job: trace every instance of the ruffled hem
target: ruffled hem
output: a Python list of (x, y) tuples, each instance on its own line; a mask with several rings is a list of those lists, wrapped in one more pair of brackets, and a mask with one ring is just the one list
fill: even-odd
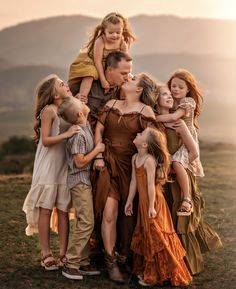
[[(66, 185), (62, 184), (55, 184), (53, 185), (32, 185), (30, 190), (28, 193), (23, 206), (23, 211), (25, 212), (26, 216), (27, 223), (28, 225), (25, 231), (27, 235), (33, 235), (34, 233), (38, 233), (39, 207), (51, 210), (55, 207), (64, 212), (68, 212), (71, 202), (70, 193)], [(51, 223), (55, 222), (54, 221), (51, 216)]]
[[(142, 275), (145, 282), (149, 284), (154, 284), (163, 285), (164, 281), (170, 279), (172, 285), (177, 286), (185, 286), (189, 285), (192, 279), (190, 274), (183, 260), (185, 252), (176, 233), (171, 233), (159, 232), (157, 233), (155, 225), (153, 223), (151, 231), (145, 234), (141, 228), (135, 230), (132, 241), (131, 248), (134, 252), (134, 264), (133, 273), (137, 275)], [(145, 240), (144, 236), (148, 236)]]
[(132, 239), (131, 248), (136, 254), (140, 255), (145, 256), (145, 260), (149, 261), (152, 260), (153, 256), (158, 253), (164, 250), (170, 251), (173, 256), (179, 260), (183, 258), (186, 254), (176, 233), (175, 232), (171, 233), (162, 232), (154, 222), (150, 226), (150, 231), (145, 233), (143, 227), (136, 227)]
[(176, 213), (181, 203), (181, 198), (180, 189), (176, 181), (167, 185), (166, 190), (166, 194), (167, 202), (171, 205), (172, 217), (174, 226), (183, 246), (186, 250), (185, 262), (188, 268), (192, 275), (198, 274), (202, 271), (204, 266), (202, 253), (209, 251), (216, 250), (222, 247), (221, 241), (218, 235), (212, 227), (208, 223), (203, 220), (202, 215), (202, 210), (204, 207), (204, 201), (200, 192), (197, 186), (195, 178), (191, 172), (188, 169), (187, 172), (189, 177), (190, 185), (190, 190), (192, 194), (193, 205), (194, 211), (189, 217), (178, 217)]

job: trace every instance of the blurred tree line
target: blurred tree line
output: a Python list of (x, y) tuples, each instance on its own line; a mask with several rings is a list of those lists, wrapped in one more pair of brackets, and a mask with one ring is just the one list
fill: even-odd
[(34, 159), (36, 148), (34, 141), (30, 138), (25, 136), (20, 137), (18, 136), (11, 136), (7, 141), (3, 142), (0, 146), (0, 174), (14, 174), (27, 173), (32, 172), (33, 168)]

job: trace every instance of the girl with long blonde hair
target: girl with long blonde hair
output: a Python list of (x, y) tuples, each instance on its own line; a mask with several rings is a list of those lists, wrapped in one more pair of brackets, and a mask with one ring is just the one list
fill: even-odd
[(57, 208), (58, 218), (58, 229), (60, 253), (59, 260), (64, 261), (67, 247), (69, 227), (68, 216), (68, 212), (70, 204), (70, 194), (66, 184), (67, 178), (67, 166), (65, 152), (65, 140), (79, 131), (79, 126), (70, 126), (57, 116), (58, 106), (62, 103), (65, 98), (69, 97), (71, 93), (67, 85), (56, 75), (50, 75), (42, 80), (37, 90), (35, 116), (35, 126), (34, 124), (35, 135), (34, 139), (37, 144), (37, 148), (34, 165), (31, 187), (24, 202), (23, 209), (26, 215), (27, 224), (26, 235), (32, 235), (35, 233), (39, 233), (40, 244), (42, 257), (41, 262), (41, 266), (48, 270), (58, 270), (58, 263), (54, 258), (50, 248), (50, 221), (53, 208)]

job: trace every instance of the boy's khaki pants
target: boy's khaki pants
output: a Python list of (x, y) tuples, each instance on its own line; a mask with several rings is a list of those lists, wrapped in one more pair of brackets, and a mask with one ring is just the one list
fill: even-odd
[(70, 190), (72, 199), (72, 204), (76, 212), (74, 226), (72, 230), (69, 235), (69, 242), (67, 251), (66, 256), (67, 260), (66, 267), (71, 268), (79, 269), (80, 266), (84, 266), (89, 265), (89, 240), (94, 227), (94, 219), (93, 204), (92, 191), (91, 186), (81, 183), (74, 187)]

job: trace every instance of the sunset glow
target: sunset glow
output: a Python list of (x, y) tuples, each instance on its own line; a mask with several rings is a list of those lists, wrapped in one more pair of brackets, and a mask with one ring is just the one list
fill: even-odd
[(157, 15), (165, 14), (183, 17), (218, 18), (219, 19), (231, 19), (236, 20), (236, 2), (233, 0), (176, 0), (136, 0), (134, 5), (134, 1), (118, 0), (109, 1), (107, 0), (101, 0), (97, 1), (93, 0), (88, 0), (85, 2), (82, 0), (49, 0), (51, 1), (43, 0), (39, 1), (25, 0), (20, 1), (10, 0), (0, 0), (1, 11), (0, 14), (0, 29), (5, 27), (32, 20), (54, 16), (63, 15), (81, 14), (100, 18), (112, 11), (117, 11), (128, 17), (140, 14)]

